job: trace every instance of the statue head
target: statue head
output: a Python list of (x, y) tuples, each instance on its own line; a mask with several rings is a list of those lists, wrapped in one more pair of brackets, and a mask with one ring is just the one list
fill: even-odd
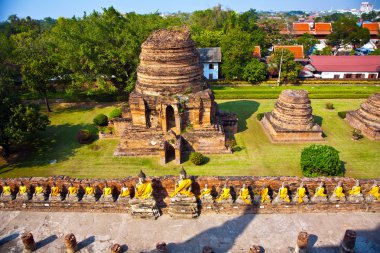
[(179, 174), (180, 178), (183, 179), (187, 177), (187, 174), (183, 166), (182, 166), (181, 170)]
[(90, 183), (87, 183), (87, 187), (90, 187)]
[(71, 187), (73, 187), (73, 183), (71, 181), (70, 186)]
[(5, 180), (4, 185), (4, 186), (8, 186), (7, 182)]
[(324, 183), (322, 182), (320, 182), (319, 185), (319, 187), (323, 187)]
[(109, 183), (105, 182), (105, 187), (108, 188), (108, 184)]
[(146, 175), (145, 174), (141, 169), (138, 175), (139, 181), (144, 182), (146, 178)]
[(38, 182), (37, 185), (39, 187), (42, 185)]
[(126, 188), (128, 188), (126, 183), (123, 183), (123, 186)]
[(261, 186), (262, 189), (266, 188), (266, 183), (263, 183), (262, 188)]
[(53, 187), (56, 187), (56, 183), (54, 181), (53, 183)]
[(243, 184), (242, 188), (245, 189), (246, 188), (246, 184)]
[(300, 185), (301, 189), (304, 185), (303, 181), (301, 181)]
[(281, 188), (285, 188), (285, 182), (282, 182), (282, 184)]
[(206, 183), (204, 187), (206, 189), (208, 189), (208, 184)]
[(342, 185), (342, 181), (339, 181), (338, 184), (339, 187), (343, 186)]
[(24, 182), (22, 180), (20, 184), (22, 186), (24, 186)]
[(373, 182), (373, 186), (377, 186), (377, 181), (375, 179)]
[(360, 186), (360, 183), (358, 179), (357, 179), (355, 183), (355, 186)]

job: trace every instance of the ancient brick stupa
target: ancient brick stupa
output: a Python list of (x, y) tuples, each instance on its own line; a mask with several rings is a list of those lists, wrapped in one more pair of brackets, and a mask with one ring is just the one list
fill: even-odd
[(314, 141), (321, 141), (323, 140), (321, 127), (318, 124), (314, 123), (311, 106), (307, 91), (303, 90), (283, 90), (275, 104), (274, 110), (271, 112), (265, 113), (261, 122), (264, 129), (273, 142), (291, 142)]
[(380, 140), (380, 93), (375, 93), (369, 97), (366, 101), (361, 104), (359, 109), (354, 111), (349, 111), (346, 115), (346, 119), (350, 125), (354, 128), (361, 130), (362, 134), (372, 140)]
[[(123, 118), (114, 122), (116, 131), (121, 137), (119, 145), (114, 154), (118, 156), (123, 155), (131, 156), (142, 155), (160, 155), (162, 163), (166, 163), (174, 159), (178, 163), (183, 162), (183, 156), (192, 151), (197, 151), (204, 154), (215, 153), (230, 153), (225, 144), (226, 137), (223, 124), (231, 130), (231, 114), (219, 113), (212, 93), (206, 80), (203, 75), (203, 67), (199, 60), (199, 55), (192, 40), (188, 29), (175, 28), (155, 31), (141, 46), (140, 64), (137, 70), (137, 80), (135, 90), (130, 94), (129, 103), (123, 114)], [(237, 117), (232, 115), (232, 124), (237, 124)]]

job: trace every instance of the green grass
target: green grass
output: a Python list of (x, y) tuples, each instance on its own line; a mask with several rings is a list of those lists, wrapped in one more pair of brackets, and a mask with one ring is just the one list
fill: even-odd
[(309, 91), (309, 98), (316, 99), (316, 98), (323, 99), (337, 99), (366, 98), (370, 95), (376, 92), (380, 92), (380, 86), (311, 86), (274, 86), (270, 87), (266, 86), (237, 86), (233, 87), (229, 86), (213, 86), (212, 89), (214, 93), (216, 99), (276, 99), (282, 90), (289, 89), (301, 89)]
[[(18, 163), (0, 168), (0, 177), (13, 177), (67, 175), (72, 177), (85, 178), (91, 177), (100, 178), (120, 178), (131, 175), (136, 175), (141, 168), (149, 175), (160, 175), (177, 174), (180, 167), (172, 162), (166, 166), (159, 165), (159, 157), (114, 157), (113, 152), (118, 144), (118, 140), (97, 140), (91, 144), (83, 145), (78, 144), (75, 137), (77, 132), (81, 129), (88, 129), (95, 132), (96, 130), (92, 123), (93, 117), (100, 113), (108, 114), (114, 107), (108, 104), (89, 105), (62, 109), (54, 106), (54, 112), (49, 115), (52, 123), (34, 144), (34, 149), (21, 158)], [(299, 163), (301, 150), (310, 144), (306, 143), (298, 144), (272, 144), (268, 139), (256, 118), (256, 114), (272, 110), (275, 100), (258, 100), (249, 100), (218, 101), (220, 109), (237, 113), (239, 118), (239, 132), (235, 135), (239, 151), (229, 155), (208, 155), (209, 162), (201, 166), (192, 165), (189, 161), (183, 164), (189, 174), (198, 175), (288, 175), (301, 176)], [(380, 142), (370, 141), (366, 138), (356, 141), (351, 140), (352, 128), (343, 120), (336, 115), (338, 111), (357, 109), (363, 99), (312, 99), (313, 113), (321, 125), (326, 136), (324, 144), (334, 146), (340, 153), (340, 158), (345, 164), (346, 176), (361, 178), (380, 178)], [(325, 102), (330, 102), (334, 104), (335, 110), (325, 110)], [(49, 164), (53, 159), (57, 159), (57, 163)]]

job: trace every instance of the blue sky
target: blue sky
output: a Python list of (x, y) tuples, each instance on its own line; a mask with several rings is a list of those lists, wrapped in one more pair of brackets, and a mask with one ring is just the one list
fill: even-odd
[[(20, 17), (30, 16), (35, 19), (42, 19), (49, 16), (53, 18), (62, 17), (82, 16), (85, 11), (89, 13), (95, 10), (100, 11), (102, 7), (106, 7), (113, 6), (121, 12), (151, 13), (156, 11), (163, 12), (175, 12), (179, 11), (186, 12), (190, 12), (196, 10), (206, 9), (214, 6), (219, 3), (223, 6), (241, 12), (253, 8), (259, 10), (322, 10), (352, 8), (359, 8), (361, 0), (0, 0), (0, 21), (6, 20), (9, 15), (15, 14)], [(376, 8), (379, 8), (380, 0), (369, 0), (369, 2), (374, 3)]]

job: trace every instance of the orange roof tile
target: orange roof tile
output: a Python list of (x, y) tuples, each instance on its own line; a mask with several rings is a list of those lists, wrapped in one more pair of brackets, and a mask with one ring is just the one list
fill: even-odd
[(293, 23), (293, 32), (291, 33), (296, 34), (298, 34), (311, 33), (309, 24), (307, 23)]
[(253, 57), (257, 58), (261, 58), (261, 51), (260, 46), (255, 46), (254, 49), (253, 53)]
[(370, 34), (379, 34), (379, 28), (380, 30), (379, 23), (363, 23), (362, 27), (367, 28), (370, 32)]
[(324, 35), (331, 34), (332, 28), (332, 27), (331, 23), (315, 23), (315, 34), (320, 35)]
[(293, 46), (285, 45), (276, 45), (278, 46), (274, 46), (274, 51), (281, 49), (287, 49), (293, 53), (296, 60), (297, 59), (302, 59), (304, 58), (304, 54), (303, 47), (302, 45), (291, 45)]

